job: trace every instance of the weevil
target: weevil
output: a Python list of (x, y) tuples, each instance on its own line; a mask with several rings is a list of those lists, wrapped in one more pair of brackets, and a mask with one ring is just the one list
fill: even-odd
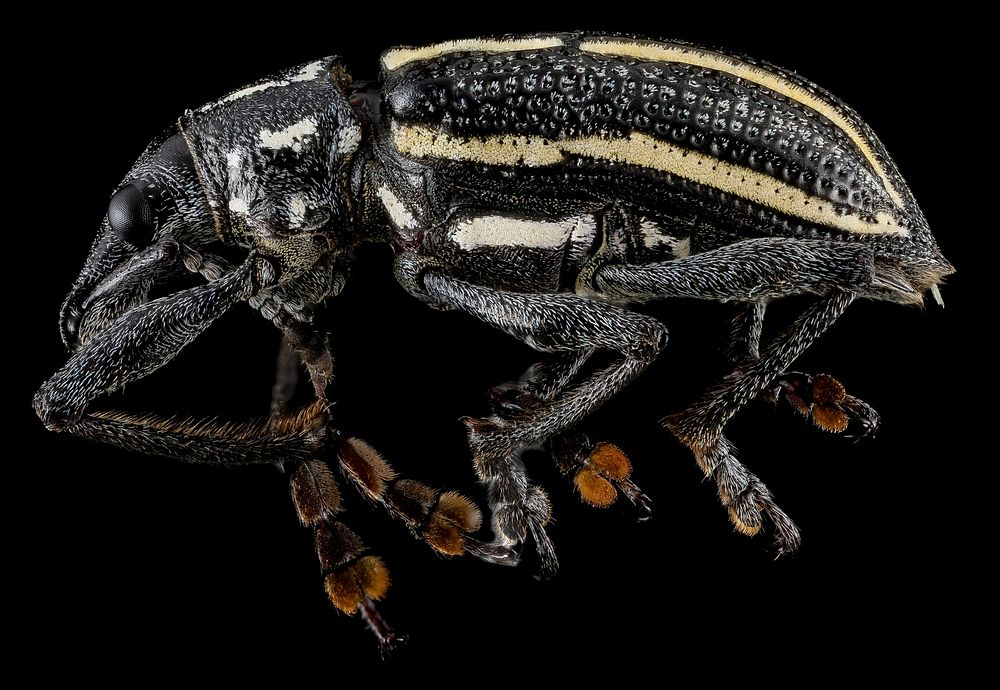
[[(879, 415), (829, 375), (791, 371), (794, 360), (859, 297), (917, 305), (954, 269), (944, 258), (915, 199), (879, 139), (848, 105), (800, 76), (764, 62), (683, 43), (579, 32), (451, 41), (383, 52), (379, 81), (354, 83), (337, 57), (320, 59), (259, 81), (185, 115), (150, 145), (115, 190), (93, 246), (60, 312), (61, 335), (72, 355), (36, 394), (33, 407), (48, 428), (142, 453), (223, 465), (274, 464), (289, 467), (291, 494), (301, 522), (312, 529), (326, 591), (338, 610), (362, 615), (384, 644), (396, 639), (373, 605), (389, 588), (386, 566), (344, 522), (336, 468), (344, 479), (443, 555), (471, 554), (490, 562), (515, 565), (524, 543), (533, 543), (543, 570), (554, 572), (558, 560), (545, 528), (552, 512), (545, 491), (530, 482), (521, 458), (524, 449), (545, 446), (587, 504), (606, 507), (622, 496), (645, 512), (651, 502), (632, 480), (630, 461), (616, 445), (592, 441), (577, 430), (586, 417), (640, 375), (667, 345), (667, 329), (634, 305), (677, 297), (737, 303), (728, 349), (733, 371), (694, 403), (662, 420), (712, 480), (736, 530), (751, 536), (770, 523), (780, 554), (797, 548), (800, 533), (759, 478), (738, 460), (723, 428), (741, 408), (756, 397), (782, 398), (826, 432), (864, 436), (876, 430)], [(399, 476), (374, 448), (337, 428), (327, 396), (334, 366), (328, 336), (315, 325), (325, 302), (343, 290), (356, 248), (368, 241), (392, 246), (394, 276), (405, 290), (434, 309), (463, 311), (530, 345), (545, 357), (518, 379), (490, 390), (490, 415), (465, 419), (475, 471), (485, 489), (493, 538), (477, 539), (481, 513), (467, 497)], [(245, 302), (284, 334), (270, 419), (245, 425), (92, 410), (93, 402), (166, 364), (221, 315)], [(793, 295), (812, 296), (799, 318), (772, 339), (761, 341), (767, 302)], [(297, 412), (289, 409), (301, 364), (309, 374), (315, 404)], [(200, 283), (151, 297), (186, 277)]]

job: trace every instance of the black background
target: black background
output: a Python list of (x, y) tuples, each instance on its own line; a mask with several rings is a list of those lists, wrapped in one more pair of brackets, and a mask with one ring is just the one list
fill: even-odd
[[(882, 412), (884, 425), (875, 439), (855, 444), (820, 433), (784, 408), (755, 404), (730, 425), (730, 437), (804, 532), (801, 552), (775, 562), (768, 535), (747, 539), (733, 532), (709, 482), (703, 481), (688, 452), (657, 425), (659, 417), (681, 408), (723, 371), (719, 350), (731, 310), (721, 305), (680, 302), (649, 309), (671, 328), (671, 344), (648, 373), (585, 425), (588, 433), (626, 448), (636, 468), (635, 479), (657, 503), (655, 520), (638, 525), (621, 505), (604, 512), (583, 507), (542, 455), (528, 457), (529, 470), (551, 493), (557, 522), (550, 528), (563, 564), (555, 580), (535, 582), (532, 561), (512, 571), (463, 558), (444, 561), (353, 495), (347, 520), (388, 563), (395, 582), (381, 611), (412, 639), (383, 669), (432, 661), (442, 674), (459, 664), (482, 664), (497, 679), (518, 679), (521, 659), (534, 658), (560, 673), (661, 667), (708, 655), (707, 673), (728, 675), (728, 655), (754, 655), (749, 671), (772, 674), (806, 653), (819, 659), (818, 675), (871, 659), (920, 669), (945, 655), (955, 615), (975, 614), (964, 556), (973, 546), (958, 502), (975, 503), (982, 455), (969, 413), (976, 345), (970, 317), (981, 306), (969, 281), (973, 231), (956, 208), (971, 196), (950, 133), (963, 124), (938, 113), (935, 98), (962, 105), (962, 84), (927, 78), (956, 39), (945, 22), (922, 32), (826, 12), (765, 18), (719, 13), (706, 22), (703, 8), (640, 16), (623, 4), (612, 18), (539, 6), (458, 20), (443, 6), (399, 13), (373, 6), (361, 21), (290, 7), (225, 21), (165, 14), (122, 31), (73, 32), (71, 15), (60, 33), (38, 35), (38, 52), (60, 57), (52, 69), (21, 70), (22, 174), (20, 240), (34, 277), (22, 284), (10, 432), (21, 445), (12, 458), (23, 473), (6, 486), (13, 503), (27, 498), (10, 525), (25, 548), (14, 571), (24, 579), (14, 607), (27, 606), (22, 640), (53, 655), (77, 672), (114, 672), (125, 658), (151, 669), (182, 671), (202, 662), (211, 671), (322, 673), (343, 663), (376, 664), (379, 652), (360, 622), (336, 614), (325, 599), (308, 532), (296, 524), (284, 477), (271, 468), (215, 469), (141, 457), (45, 432), (27, 406), (33, 390), (65, 360), (56, 329), (57, 307), (79, 269), (112, 189), (148, 141), (180, 114), (274, 70), (336, 52), (356, 78), (375, 77), (379, 51), (388, 46), (491, 33), (591, 27), (674, 37), (743, 52), (796, 70), (840, 95), (867, 119), (894, 155), (958, 271), (943, 289), (946, 310), (860, 302), (800, 361), (799, 369), (830, 372)], [(344, 431), (370, 440), (403, 473), (483, 498), (474, 481), (458, 417), (484, 413), (485, 389), (519, 374), (534, 359), (529, 349), (461, 315), (433, 313), (406, 296), (391, 280), (387, 250), (365, 251), (345, 292), (331, 307), (338, 368), (338, 412)], [(128, 389), (122, 403), (133, 409), (255, 417), (267, 409), (277, 335), (246, 308), (223, 318), (168, 367)], [(795, 303), (774, 308), (777, 321), (790, 319)]]

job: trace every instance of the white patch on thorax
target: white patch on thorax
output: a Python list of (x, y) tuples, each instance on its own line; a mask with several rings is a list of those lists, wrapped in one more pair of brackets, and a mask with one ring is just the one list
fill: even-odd
[(658, 225), (645, 218), (640, 225), (640, 231), (643, 243), (646, 248), (655, 250), (667, 246), (672, 246), (677, 240), (677, 238), (665, 233)]
[(290, 199), (288, 207), (288, 213), (291, 226), (295, 227), (304, 225), (308, 208), (304, 197), (300, 194), (295, 194)]
[(323, 60), (318, 60), (304, 66), (300, 72), (289, 78), (288, 82), (299, 82), (310, 81), (317, 78), (323, 72), (324, 62)]
[(216, 106), (236, 101), (241, 99), (247, 96), (280, 86), (285, 86), (289, 83), (285, 81), (269, 81), (242, 89), (228, 95), (216, 102), (203, 107), (201, 110), (207, 110)]
[(571, 233), (570, 242), (573, 244), (579, 244), (588, 246), (592, 244), (597, 233), (597, 225), (595, 219), (590, 216), (580, 218), (586, 222), (581, 222), (575, 225)]
[(290, 148), (297, 153), (301, 151), (307, 140), (315, 135), (317, 130), (317, 122), (311, 117), (307, 117), (302, 120), (278, 131), (274, 131), (267, 129), (262, 129), (260, 133), (260, 147), (275, 150)]
[(253, 94), (265, 91), (273, 88), (287, 86), (294, 82), (310, 81), (320, 76), (323, 71), (324, 62), (320, 60), (304, 66), (300, 72), (286, 80), (279, 80), (269, 81), (247, 87), (232, 93), (215, 102), (202, 107), (201, 111), (210, 110), (214, 107), (239, 100)]
[(690, 255), (690, 237), (679, 238), (666, 232), (656, 223), (648, 219), (643, 219), (640, 225), (641, 238), (644, 246), (648, 249), (656, 251), (666, 249), (676, 257), (681, 258)]
[(247, 200), (237, 197), (231, 197), (228, 204), (229, 210), (236, 213), (245, 214), (249, 212), (249, 205)]
[(578, 228), (589, 228), (593, 233), (593, 219), (589, 216), (570, 217), (554, 221), (536, 220), (496, 215), (474, 217), (460, 222), (454, 227), (451, 237), (464, 251), (482, 247), (496, 247), (507, 246), (550, 249), (566, 246), (571, 236), (578, 233)]
[(352, 122), (345, 122), (340, 125), (337, 134), (337, 147), (338, 153), (345, 156), (350, 155), (357, 151), (360, 145), (362, 136), (362, 132), (361, 128)]
[(403, 201), (396, 196), (388, 186), (384, 185), (378, 188), (377, 193), (394, 226), (398, 229), (414, 229), (418, 227), (418, 223), (416, 217), (412, 214)]
[(671, 251), (677, 258), (683, 258), (690, 255), (691, 245), (691, 237), (687, 237), (677, 241), (672, 247)]
[(242, 166), (243, 155), (241, 151), (237, 150), (234, 150), (227, 152), (226, 157), (227, 166), (231, 177), (238, 177)]

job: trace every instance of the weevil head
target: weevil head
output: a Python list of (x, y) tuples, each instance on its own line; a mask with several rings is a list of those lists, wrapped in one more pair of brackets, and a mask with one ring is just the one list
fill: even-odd
[(187, 143), (177, 128), (173, 128), (150, 144), (112, 194), (98, 233), (83, 267), (61, 308), (60, 327), (63, 340), (67, 347), (74, 348), (101, 330), (123, 312), (146, 299), (154, 281), (169, 272), (181, 244), (191, 247), (204, 245), (214, 239), (213, 219)]
[(72, 349), (92, 338), (125, 311), (148, 299), (153, 284), (198, 268), (201, 250), (214, 244), (256, 251), (273, 259), (286, 282), (315, 264), (324, 254), (342, 252), (351, 246), (347, 184), (348, 167), (361, 142), (361, 128), (345, 96), (350, 80), (336, 58), (326, 58), (284, 72), (244, 88), (199, 109), (187, 112), (172, 131), (152, 143), (112, 195), (101, 229), (84, 266), (62, 308), (60, 323), (64, 343)]

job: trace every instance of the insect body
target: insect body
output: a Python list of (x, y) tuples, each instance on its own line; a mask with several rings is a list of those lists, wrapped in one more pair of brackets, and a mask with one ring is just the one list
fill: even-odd
[[(386, 568), (339, 519), (342, 504), (331, 462), (363, 493), (399, 518), (440, 553), (514, 564), (520, 544), (532, 540), (547, 571), (558, 563), (544, 526), (551, 515), (545, 492), (530, 483), (520, 458), (524, 448), (546, 445), (587, 503), (606, 507), (621, 494), (644, 510), (650, 502), (630, 479), (630, 462), (616, 446), (592, 442), (574, 430), (584, 418), (638, 376), (668, 343), (663, 324), (629, 305), (678, 296), (740, 303), (729, 350), (735, 371), (700, 400), (664, 421), (713, 480), (737, 530), (752, 535), (771, 521), (781, 552), (797, 548), (799, 533), (762, 482), (738, 461), (722, 429), (741, 407), (759, 395), (780, 395), (825, 431), (868, 434), (879, 417), (831, 377), (790, 372), (790, 365), (858, 296), (916, 304), (950, 272), (909, 189), (878, 139), (850, 108), (824, 90), (780, 68), (694, 46), (602, 35), (550, 34), (459, 41), (384, 52), (381, 82), (354, 85), (337, 58), (323, 59), (258, 82), (186, 115), (141, 157), (112, 197), (98, 238), (62, 309), (60, 327), (73, 356), (37, 393), (34, 407), (48, 427), (142, 452), (217, 464), (288, 463), (298, 516), (313, 529), (329, 598), (344, 612), (360, 611), (384, 641), (393, 637), (371, 604), (388, 589)], [(479, 513), (466, 498), (399, 477), (368, 444), (339, 434), (326, 406), (333, 361), (325, 335), (313, 325), (317, 309), (344, 286), (354, 249), (363, 242), (389, 243), (395, 251), (394, 273), (405, 290), (433, 307), (468, 312), (546, 354), (522, 378), (492, 390), (492, 415), (466, 421), (476, 472), (486, 488), (494, 540), (478, 541)], [(225, 311), (245, 301), (280, 328), (285, 338), (270, 421), (243, 427), (87, 410), (93, 400), (162, 366)], [(767, 301), (798, 294), (816, 296), (797, 321), (771, 342), (759, 343)], [(317, 404), (297, 414), (287, 411), (299, 360), (309, 372)], [(208, 282), (150, 301), (151, 287), (185, 274), (201, 274)], [(235, 249), (243, 253), (237, 266), (225, 260)]]

